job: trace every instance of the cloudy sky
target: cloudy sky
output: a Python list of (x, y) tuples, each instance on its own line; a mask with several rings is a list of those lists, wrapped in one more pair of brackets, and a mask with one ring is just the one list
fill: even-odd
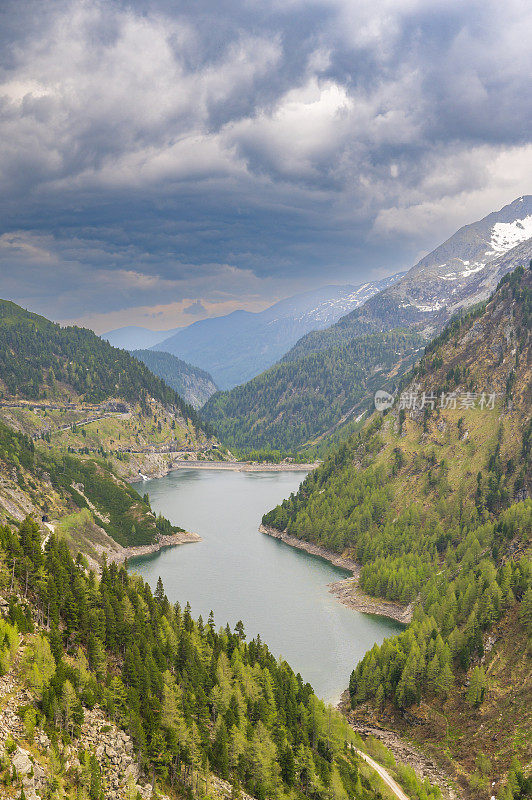
[(127, 3), (110, 0), (1, 0), (0, 11), (0, 294), (59, 321), (79, 321), (100, 332), (131, 323), (162, 330), (240, 307), (258, 311), (280, 297), (328, 283), (356, 283), (406, 268), (465, 223), (473, 221), (532, 190), (532, 106), (530, 99), (532, 5), (524, 0), (195, 0), (131, 0)]

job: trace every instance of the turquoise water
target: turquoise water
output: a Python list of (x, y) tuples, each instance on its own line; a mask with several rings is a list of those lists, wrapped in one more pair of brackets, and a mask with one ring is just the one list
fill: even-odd
[(327, 585), (349, 574), (319, 558), (290, 547), (257, 531), (262, 515), (298, 488), (305, 472), (271, 472), (249, 473), (229, 471), (188, 469), (176, 471), (162, 478), (151, 480), (136, 488), (149, 493), (153, 509), (162, 513), (174, 523), (201, 535), (202, 542), (168, 549), (130, 564), (154, 589), (158, 576), (162, 577), (167, 595), (172, 602), (190, 602), (193, 614), (206, 620), (210, 610), (214, 611), (217, 626), (242, 620), (249, 639), (259, 633), (275, 655), (281, 656), (313, 686), (317, 694), (327, 701), (336, 701), (347, 686), (351, 670), (370, 647), (402, 629), (395, 621), (356, 612), (340, 604), (328, 591)]

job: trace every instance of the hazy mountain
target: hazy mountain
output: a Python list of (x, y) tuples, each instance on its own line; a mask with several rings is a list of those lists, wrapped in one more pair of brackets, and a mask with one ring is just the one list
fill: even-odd
[(371, 298), (364, 304), (345, 316), (329, 329), (310, 333), (303, 337), (286, 356), (284, 360), (295, 360), (308, 353), (345, 343), (356, 336), (406, 325), (425, 329), (429, 332), (440, 329), (458, 309), (488, 298), (501, 276), (532, 257), (532, 196), (524, 196), (479, 221), (461, 228), (451, 237), (411, 268), (400, 280)]
[(165, 383), (177, 391), (180, 396), (195, 409), (200, 408), (218, 390), (210, 374), (168, 353), (155, 350), (134, 350), (131, 354), (145, 364), (152, 373), (163, 379)]
[(247, 381), (272, 365), (304, 334), (313, 329), (322, 329), (333, 323), (350, 310), (365, 302), (368, 298), (397, 281), (403, 274), (398, 274), (378, 281), (369, 282), (358, 286), (327, 286), (300, 294), (278, 302), (262, 312), (254, 313), (240, 310), (222, 317), (201, 320), (179, 330), (165, 340), (157, 343), (156, 349), (169, 352), (208, 371), (219, 387), (228, 388)]
[(176, 328), (169, 330), (155, 331), (139, 326), (128, 326), (110, 331), (101, 335), (102, 338), (109, 342), (113, 346), (128, 350), (146, 349), (153, 346), (167, 338), (176, 332), (180, 328)]

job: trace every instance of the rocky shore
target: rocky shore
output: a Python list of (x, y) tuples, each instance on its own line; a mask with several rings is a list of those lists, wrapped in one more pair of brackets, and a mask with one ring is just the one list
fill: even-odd
[(206, 469), (229, 470), (243, 472), (253, 472), (268, 471), (272, 472), (289, 471), (309, 471), (318, 467), (320, 463), (305, 464), (291, 463), (280, 463), (233, 461), (207, 461), (199, 460), (197, 461), (187, 460), (172, 462), (171, 471), (181, 469)]
[(157, 541), (149, 545), (133, 547), (121, 547), (119, 550), (108, 553), (107, 558), (108, 563), (122, 564), (126, 559), (136, 558), (153, 554), (165, 548), (177, 546), (189, 543), (195, 543), (201, 541), (201, 537), (195, 533), (183, 531), (172, 535), (159, 535)]
[(407, 624), (411, 622), (413, 613), (413, 604), (404, 605), (383, 599), (372, 597), (364, 593), (358, 586), (358, 575), (351, 578), (329, 584), (329, 591), (341, 602), (345, 605), (360, 612), (384, 616), (403, 624)]
[(407, 606), (383, 599), (371, 597), (360, 590), (358, 583), (361, 566), (353, 560), (334, 553), (322, 547), (261, 524), (259, 527), (259, 531), (282, 541), (288, 545), (325, 559), (335, 566), (348, 570), (352, 573), (351, 577), (329, 584), (329, 591), (341, 602), (348, 607), (363, 613), (373, 614), (390, 618), (400, 623), (407, 624), (412, 620), (413, 604)]

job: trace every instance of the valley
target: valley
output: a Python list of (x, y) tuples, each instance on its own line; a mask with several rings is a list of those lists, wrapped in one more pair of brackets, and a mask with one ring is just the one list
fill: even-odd
[[(199, 415), (166, 383), (135, 358), (78, 329), (62, 329), (9, 303), (2, 306), (0, 429), (0, 592), (4, 613), (1, 663), (28, 707), (29, 723), (19, 724), (8, 701), (3, 721), (9, 748), (0, 749), (5, 785), (49, 792), (51, 768), (67, 796), (78, 779), (97, 797), (153, 796), (150, 781), (172, 796), (210, 790), (229, 799), (238, 788), (254, 800), (271, 796), (377, 800), (388, 792), (415, 800), (444, 796), (483, 800), (491, 786), (501, 800), (525, 800), (529, 783), (532, 674), (529, 655), (532, 599), (530, 471), (530, 369), (531, 270), (522, 266), (503, 276), (491, 298), (454, 317), (429, 344), (419, 330), (402, 329), (352, 338), (344, 347), (309, 354), (299, 362), (284, 361), (244, 387), (211, 397)], [(92, 744), (98, 727), (126, 744), (117, 756), (109, 755), (68, 757), (72, 742)], [(387, 387), (392, 407), (376, 413), (367, 403), (370, 392)], [(53, 767), (31, 738), (37, 725), (39, 742), (62, 740), (52, 747), (59, 766)], [(322, 459), (300, 463), (319, 452), (302, 446), (323, 440)], [(24, 777), (25, 764), (38, 762), (38, 782)], [(24, 773), (10, 778), (6, 767), (12, 754)], [(273, 424), (266, 422), (270, 407), (278, 409)], [(424, 783), (401, 758), (417, 765)]]
[(532, 217), (532, 197), (524, 196), (477, 222), (462, 228), (404, 274), (328, 327), (308, 332), (272, 367), (241, 386), (212, 395), (202, 409), (203, 416), (217, 428), (219, 434), (229, 446), (245, 449), (259, 446), (299, 450), (322, 456), (328, 452), (330, 442), (344, 441), (357, 427), (357, 421), (374, 410), (373, 398), (377, 389), (395, 393), (402, 377), (420, 356), (424, 348), (444, 327), (453, 315), (465, 314), (469, 308), (486, 301), (504, 275), (521, 265), (528, 265), (532, 256), (529, 221)]
[[(155, 357), (159, 361), (175, 357), (190, 362), (213, 376), (215, 382), (221, 388), (228, 389), (248, 381), (274, 364), (302, 336), (310, 330), (326, 328), (351, 310), (361, 305), (370, 297), (399, 280), (404, 274), (398, 273), (380, 280), (370, 281), (358, 286), (326, 286), (281, 300), (263, 311), (256, 313), (237, 310), (228, 315), (200, 320), (182, 329), (168, 331), (167, 337), (145, 329), (124, 329), (102, 334), (112, 344), (132, 350), (142, 346), (151, 348), (146, 356), (153, 369)], [(183, 372), (183, 361), (180, 361), (179, 372)], [(146, 345), (138, 344), (144, 337)], [(150, 344), (155, 334), (157, 340)]]
[[(336, 602), (327, 590), (324, 564), (301, 565), (297, 582), (294, 561), (270, 550), (271, 566), (244, 543), (251, 530), (244, 512), (246, 492), (227, 490), (226, 481), (258, 481), (257, 486), (297, 486), (303, 466), (273, 450), (274, 463), (263, 462), (270, 451), (256, 450), (257, 462), (238, 462), (216, 439), (213, 431), (174, 391), (131, 356), (100, 341), (89, 331), (60, 327), (9, 302), (0, 304), (0, 517), (0, 672), (9, 676), (0, 686), (0, 782), (8, 797), (71, 797), (85, 791), (91, 799), (196, 795), (207, 785), (222, 799), (245, 787), (257, 800), (271, 793), (289, 798), (306, 792), (346, 800), (348, 792), (369, 800), (386, 796), (385, 784), (359, 754), (366, 747), (337, 712), (317, 699), (308, 683), (262, 643), (259, 632), (271, 635), (277, 653), (289, 651), (304, 672), (316, 678), (322, 693), (338, 699), (352, 662), (353, 644), (360, 653), (398, 625), (356, 614)], [(235, 626), (216, 629), (212, 615), (194, 620), (186, 597), (171, 604), (159, 578), (152, 589), (124, 565), (136, 557), (136, 570), (175, 559), (180, 569), (202, 552), (208, 553), (215, 574), (231, 581), (225, 589), (217, 592), (202, 563), (188, 572), (187, 596), (207, 602), (206, 586), (215, 590), (210, 604)], [(142, 490), (156, 486), (145, 476), (159, 474), (169, 481), (207, 481), (192, 502), (189, 531), (173, 520), (186, 520), (186, 510), (152, 506), (149, 492), (140, 495), (128, 482), (143, 476)], [(213, 544), (220, 536), (223, 503), (227, 506), (225, 532), (245, 537), (226, 551), (227, 565)], [(244, 614), (241, 590), (232, 609), (227, 605), (240, 578), (251, 581), (246, 593), (261, 613)], [(207, 550), (193, 526), (200, 508), (217, 534)], [(284, 496), (284, 490), (255, 504), (251, 542), (271, 542), (257, 532), (261, 510)], [(325, 639), (316, 658), (315, 613), (321, 609)], [(272, 588), (278, 582), (275, 600), (283, 606), (279, 589), (287, 591), (283, 617), (272, 616)], [(223, 491), (208, 504), (206, 486), (215, 486), (214, 474)], [(254, 637), (247, 643), (241, 616), (245, 617)], [(338, 618), (332, 641), (326, 623)], [(297, 607), (299, 616), (291, 620), (287, 610)], [(174, 593), (172, 577), (167, 576), (168, 593)], [(276, 574), (284, 560), (284, 578)], [(241, 562), (248, 548), (250, 564)], [(416, 776), (407, 776), (421, 790)]]
[(0, 0), (0, 800), (532, 800), (532, 166), (531, 3), (320, 0), (290, 2), (130, 0)]

